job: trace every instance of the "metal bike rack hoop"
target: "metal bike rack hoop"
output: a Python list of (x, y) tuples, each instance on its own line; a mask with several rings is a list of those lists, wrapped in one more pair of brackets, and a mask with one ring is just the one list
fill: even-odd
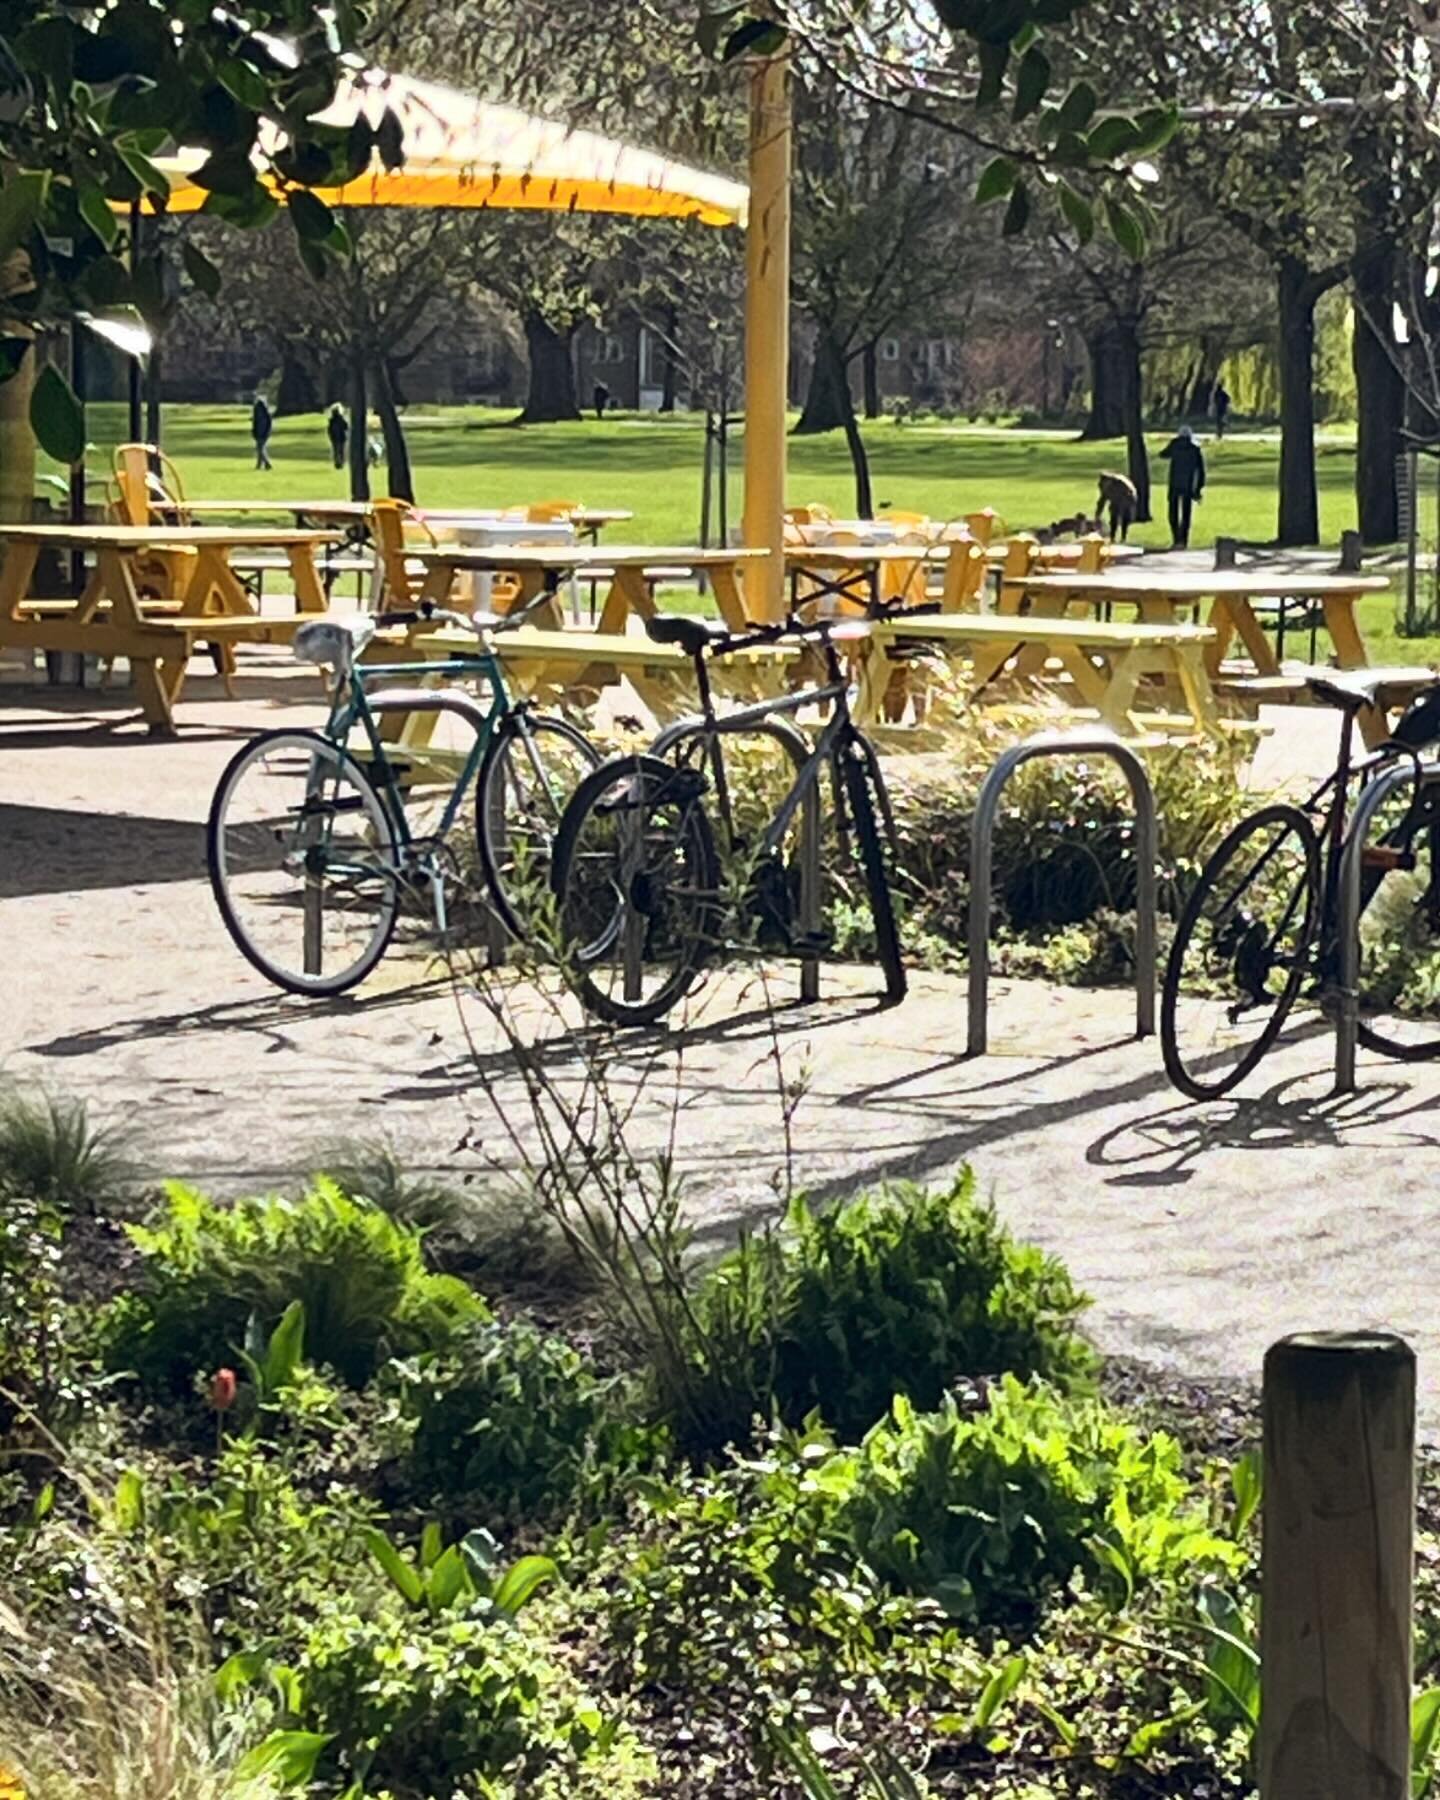
[[(801, 931), (812, 938), (819, 935), (821, 920), (821, 895), (822, 875), (820, 842), (821, 808), (818, 781), (806, 791), (800, 806), (800, 876), (799, 921)], [(716, 721), (725, 735), (765, 735), (783, 745), (798, 773), (809, 759), (810, 747), (799, 729), (782, 716), (771, 715), (761, 718)], [(707, 729), (707, 723), (699, 714), (673, 722), (652, 741), (649, 754), (664, 759), (682, 741)], [(819, 958), (811, 954), (801, 959), (800, 999), (806, 1003), (819, 999)]]
[(1360, 927), (1363, 847), (1370, 824), (1381, 807), (1399, 789), (1418, 780), (1422, 789), (1440, 784), (1440, 767), (1406, 763), (1373, 780), (1364, 790), (1355, 808), (1341, 859), (1337, 911), (1338, 960), (1337, 975), (1339, 998), (1336, 1029), (1335, 1092), (1354, 1092), (1359, 1026), (1359, 993)]
[(1154, 1033), (1155, 998), (1158, 829), (1153, 791), (1145, 766), (1135, 749), (1110, 732), (1052, 732), (1035, 735), (1003, 753), (985, 779), (978, 796), (971, 829), (970, 892), (968, 935), (968, 1055), (984, 1055), (988, 1039), (989, 937), (993, 871), (993, 835), (1002, 794), (1011, 776), (1026, 762), (1049, 757), (1104, 756), (1119, 764), (1127, 778), (1135, 806), (1137, 877), (1136, 908), (1136, 1036), (1145, 1037)]

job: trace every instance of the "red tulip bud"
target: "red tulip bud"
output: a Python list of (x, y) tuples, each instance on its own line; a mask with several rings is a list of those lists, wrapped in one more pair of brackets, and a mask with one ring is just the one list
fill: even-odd
[(237, 1391), (237, 1379), (234, 1371), (227, 1367), (216, 1371), (211, 1380), (210, 1387), (210, 1399), (212, 1407), (221, 1412), (229, 1410), (235, 1402)]

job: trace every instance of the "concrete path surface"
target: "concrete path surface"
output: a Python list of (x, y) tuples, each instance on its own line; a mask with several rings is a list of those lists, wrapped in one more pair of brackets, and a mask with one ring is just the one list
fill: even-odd
[[(1425, 1424), (1440, 1430), (1440, 1240), (1433, 1203), (1440, 1184), (1440, 1072), (1362, 1060), (1360, 1092), (1344, 1099), (1330, 1095), (1331, 1042), (1318, 1020), (1302, 1020), (1236, 1100), (1196, 1107), (1168, 1088), (1154, 1043), (1133, 1041), (1130, 996), (995, 981), (991, 1056), (965, 1060), (963, 985), (921, 975), (902, 1009), (877, 1011), (871, 970), (827, 970), (820, 1004), (795, 1006), (793, 969), (715, 978), (693, 1004), (688, 1029), (633, 1037), (610, 1067), (610, 1090), (635, 1108), (629, 1130), (637, 1153), (673, 1148), (701, 1236), (722, 1236), (742, 1217), (772, 1216), (787, 1182), (830, 1196), (890, 1176), (946, 1177), (967, 1160), (1012, 1227), (1062, 1255), (1096, 1300), (1091, 1325), (1099, 1343), (1197, 1375), (1256, 1376), (1265, 1344), (1285, 1330), (1385, 1324), (1406, 1334), (1419, 1350)], [(157, 745), (76, 696), (70, 706), (8, 702), (0, 712), (0, 1073), (40, 1079), (92, 1099), (100, 1114), (135, 1126), (155, 1168), (230, 1193), (293, 1178), (338, 1137), (388, 1135), (411, 1163), (483, 1176), (535, 1142), (529, 1106), (511, 1054), (481, 1000), (397, 957), (352, 999), (316, 1005), (274, 994), (231, 948), (204, 881), (203, 820), (216, 776), (247, 726), (302, 716), (295, 688), (277, 680), (273, 698), (185, 703), (181, 742)], [(516, 991), (517, 1020), (569, 1104), (583, 1102), (594, 1038), (573, 1035), (571, 1004)], [(781, 1072), (793, 1110), (788, 1177)]]

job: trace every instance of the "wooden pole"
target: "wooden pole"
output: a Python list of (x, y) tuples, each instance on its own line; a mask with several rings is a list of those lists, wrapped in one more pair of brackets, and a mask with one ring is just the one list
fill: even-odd
[(745, 329), (745, 453), (744, 540), (747, 547), (768, 549), (770, 556), (746, 572), (747, 609), (756, 619), (777, 620), (784, 616), (783, 514), (785, 486), (789, 316), (791, 112), (788, 58), (784, 54), (758, 63), (751, 77), (751, 97)]
[(1409, 1795), (1415, 1410), (1415, 1356), (1404, 1340), (1386, 1333), (1315, 1333), (1284, 1338), (1269, 1349), (1264, 1362), (1264, 1458), (1261, 1626), (1262, 1688), (1259, 1767), (1261, 1800), (1406, 1800)]

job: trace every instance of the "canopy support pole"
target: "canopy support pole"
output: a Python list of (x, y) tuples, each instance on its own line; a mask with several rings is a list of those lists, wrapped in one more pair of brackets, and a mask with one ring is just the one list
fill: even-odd
[(747, 547), (768, 549), (770, 556), (745, 572), (748, 612), (758, 620), (778, 620), (785, 616), (785, 573), (783, 552), (789, 335), (791, 110), (788, 57), (783, 55), (760, 62), (751, 76), (751, 95), (745, 332), (744, 541)]

